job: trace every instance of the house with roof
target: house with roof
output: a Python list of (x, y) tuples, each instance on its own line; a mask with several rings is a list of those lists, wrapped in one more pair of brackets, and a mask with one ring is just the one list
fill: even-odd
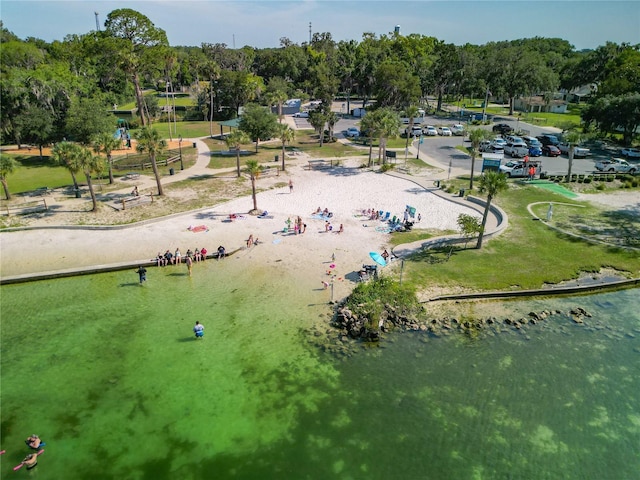
[(514, 101), (514, 110), (530, 113), (538, 113), (542, 112), (549, 113), (566, 113), (568, 102), (563, 99), (558, 99), (554, 98), (550, 99), (540, 95), (533, 96), (529, 96), (517, 98)]

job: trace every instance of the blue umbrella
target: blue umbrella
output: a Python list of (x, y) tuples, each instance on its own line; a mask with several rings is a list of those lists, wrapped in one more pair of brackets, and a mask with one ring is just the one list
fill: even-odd
[(379, 254), (376, 252), (370, 252), (370, 257), (377, 263), (382, 266), (386, 266), (386, 262), (384, 258)]

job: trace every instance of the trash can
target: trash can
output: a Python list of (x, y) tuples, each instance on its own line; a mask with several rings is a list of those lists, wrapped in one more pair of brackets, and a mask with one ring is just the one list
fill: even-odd
[(192, 144), (194, 149), (195, 147), (196, 149), (196, 142), (194, 142)]
[(459, 192), (459, 197), (464, 197), (465, 193), (465, 189), (460, 189)]
[(275, 155), (274, 160), (274, 162), (278, 162), (279, 158), (279, 155)]
[(75, 198), (81, 198), (81, 190), (79, 189), (75, 189)]
[(174, 168), (170, 168), (169, 171), (170, 175), (174, 175), (175, 173), (175, 172)]

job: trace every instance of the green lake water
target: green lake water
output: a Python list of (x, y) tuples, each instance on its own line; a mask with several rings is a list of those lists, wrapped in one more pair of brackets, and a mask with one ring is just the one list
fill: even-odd
[[(301, 273), (293, 278), (238, 258), (195, 266), (192, 279), (182, 267), (150, 268), (148, 284), (139, 286), (134, 271), (80, 277), (1, 287), (1, 420), (1, 478), (77, 479), (532, 479), (637, 479), (640, 468), (640, 293), (637, 289), (582, 297), (512, 303), (510, 307), (524, 311), (556, 308), (565, 311), (580, 304), (593, 314), (581, 327), (562, 314), (520, 332), (434, 338), (422, 333), (393, 333), (377, 348), (364, 348), (350, 358), (334, 358), (309, 342), (308, 328), (329, 325), (328, 294)], [(23, 440), (35, 432), (48, 443), (36, 469), (11, 472), (27, 452)], [(205, 338), (195, 341), (191, 329), (196, 319), (205, 325)]]

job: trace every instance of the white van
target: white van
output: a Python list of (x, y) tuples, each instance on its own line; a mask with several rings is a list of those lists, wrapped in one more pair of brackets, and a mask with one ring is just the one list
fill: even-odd
[(504, 148), (504, 152), (512, 157), (516, 157), (521, 158), (529, 154), (529, 148), (524, 141), (520, 140), (521, 141), (512, 142), (508, 141)]

